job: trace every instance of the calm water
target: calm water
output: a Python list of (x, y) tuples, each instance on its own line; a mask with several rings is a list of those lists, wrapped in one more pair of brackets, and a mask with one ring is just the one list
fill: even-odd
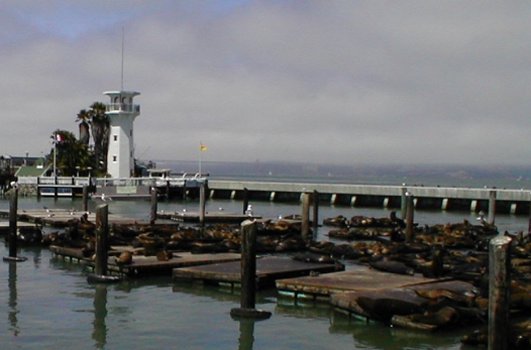
[[(93, 349), (162, 349), (349, 349), (461, 349), (460, 338), (465, 330), (432, 334), (392, 328), (376, 323), (367, 324), (337, 312), (325, 304), (304, 303), (294, 304), (292, 300), (278, 297), (274, 291), (258, 294), (257, 307), (273, 312), (271, 319), (254, 323), (233, 321), (229, 315), (231, 308), (240, 306), (238, 293), (223, 288), (184, 283), (175, 285), (169, 277), (127, 281), (115, 285), (105, 286), (90, 285), (86, 281), (87, 270), (81, 266), (53, 258), (47, 249), (34, 248), (22, 249), (19, 254), (29, 260), (18, 264), (0, 262), (0, 340), (2, 349), (51, 349), (60, 348)], [(427, 212), (418, 211), (415, 220), (422, 224), (444, 223), (476, 219), (467, 213)], [(109, 201), (110, 211), (140, 218), (148, 218), (149, 203), (141, 201), (133, 202)], [(256, 214), (268, 217), (300, 213), (299, 206), (256, 201), (253, 205)], [(320, 219), (341, 214), (349, 216), (356, 215), (387, 216), (387, 210), (321, 206)], [(19, 209), (38, 207), (80, 208), (81, 201), (44, 199), (39, 202), (33, 198), (19, 198)], [(512, 231), (527, 230), (527, 219), (510, 216), (497, 216), (499, 228)], [(217, 210), (221, 207), (230, 212), (240, 212), (241, 202), (216, 200), (208, 202), (207, 210)], [(196, 210), (197, 202), (161, 202), (158, 209), (172, 211), (184, 209)], [(0, 244), (0, 255), (8, 256), (7, 248)], [(0, 209), (8, 209), (7, 201), (0, 201)], [(325, 229), (320, 229), (318, 238), (325, 239)]]

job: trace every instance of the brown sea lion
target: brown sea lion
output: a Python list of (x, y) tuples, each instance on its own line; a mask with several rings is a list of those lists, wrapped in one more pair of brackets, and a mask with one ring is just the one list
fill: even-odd
[(166, 261), (170, 260), (173, 256), (174, 255), (170, 252), (165, 250), (160, 250), (162, 251), (157, 252), (156, 257), (158, 261)]
[(126, 251), (121, 252), (119, 256), (115, 258), (115, 261), (117, 265), (127, 265), (132, 263), (133, 259), (133, 253), (129, 251), (126, 250)]
[(409, 275), (414, 275), (415, 271), (402, 262), (387, 260), (379, 260), (381, 261), (370, 262), (369, 265), (373, 268), (381, 271), (394, 273), (398, 274)]

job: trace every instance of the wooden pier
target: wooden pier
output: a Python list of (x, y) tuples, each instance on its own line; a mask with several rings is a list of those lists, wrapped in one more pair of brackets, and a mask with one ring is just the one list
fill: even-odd
[[(134, 251), (135, 249), (131, 247), (116, 246), (112, 246), (109, 252), (108, 267), (110, 272), (131, 277), (136, 277), (156, 275), (164, 275), (171, 276), (172, 270), (181, 267), (236, 261), (240, 260), (240, 254), (232, 253), (198, 254), (192, 254), (188, 252), (182, 252), (174, 255), (169, 259), (165, 261), (159, 261), (156, 256), (133, 255), (132, 263), (126, 264), (116, 264), (116, 257), (119, 253), (125, 250)], [(75, 261), (93, 268), (94, 262), (91, 257), (84, 257), (82, 249), (57, 246), (51, 245), (50, 249), (53, 254), (66, 260)]]
[[(340, 270), (342, 267), (332, 264), (312, 263), (297, 261), (287, 257), (265, 256), (256, 259), (256, 284), (257, 288), (263, 288), (274, 287), (276, 279), (304, 276), (312, 274), (322, 274)], [(196, 280), (204, 282), (217, 284), (222, 283), (227, 283), (233, 286), (240, 283), (241, 279), (241, 267), (240, 262), (232, 262), (228, 263), (219, 263), (201, 266), (197, 266), (185, 268), (177, 268), (173, 270), (173, 278), (175, 281), (180, 280)]]

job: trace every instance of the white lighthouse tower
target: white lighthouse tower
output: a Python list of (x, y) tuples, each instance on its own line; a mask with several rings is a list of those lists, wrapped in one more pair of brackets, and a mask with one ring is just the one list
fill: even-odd
[(140, 113), (140, 106), (133, 104), (133, 97), (141, 94), (138, 91), (108, 91), (103, 93), (110, 97), (110, 103), (106, 107), (106, 114), (109, 118), (110, 128), (108, 153), (107, 156), (107, 172), (113, 178), (128, 178), (132, 176), (134, 171), (134, 158), (133, 125), (134, 120)]

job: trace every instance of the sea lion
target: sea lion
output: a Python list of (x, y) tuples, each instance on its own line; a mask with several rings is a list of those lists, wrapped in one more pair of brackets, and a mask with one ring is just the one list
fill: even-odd
[(157, 252), (156, 257), (158, 261), (168, 261), (168, 260), (172, 259), (173, 255), (171, 252), (164, 250), (160, 250), (162, 251)]
[(129, 251), (126, 250), (126, 251), (121, 252), (119, 256), (115, 258), (115, 261), (117, 265), (127, 265), (132, 263), (133, 259), (133, 253)]
[(412, 276), (416, 272), (405, 264), (397, 261), (383, 260), (372, 262), (368, 264), (375, 269), (382, 271)]

